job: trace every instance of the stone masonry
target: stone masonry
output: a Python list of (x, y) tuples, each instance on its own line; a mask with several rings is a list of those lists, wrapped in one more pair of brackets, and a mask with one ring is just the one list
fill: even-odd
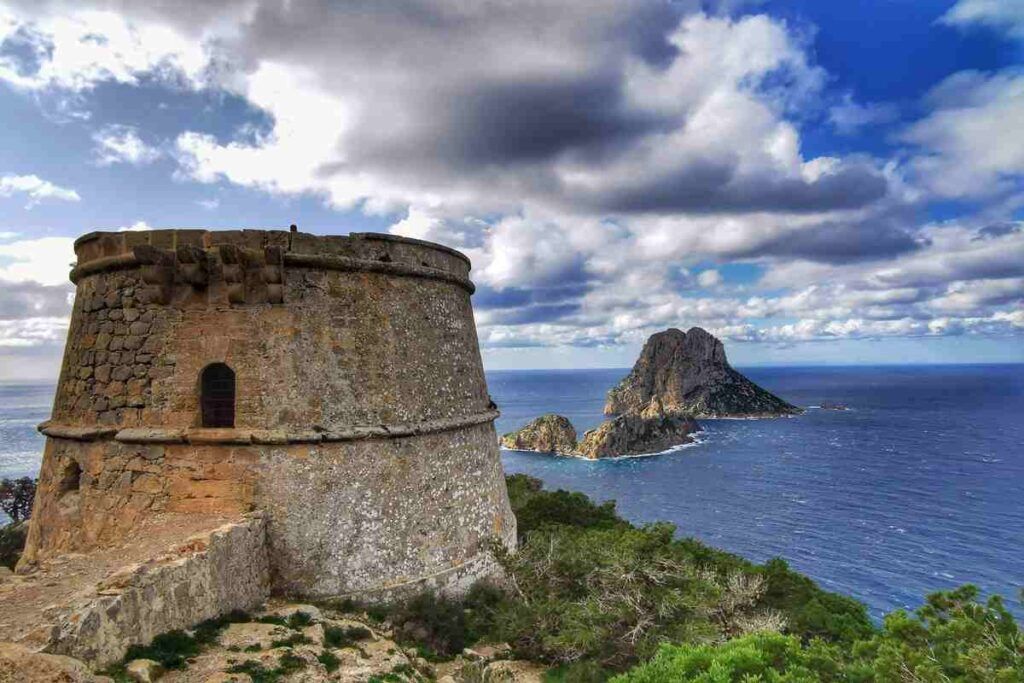
[[(240, 515), (263, 510), (273, 591), (311, 596), (380, 595), (425, 584), (456, 592), (493, 570), (486, 542), (515, 543), (515, 522), (508, 503), (493, 424), (496, 415), (487, 393), (470, 302), (469, 260), (454, 250), (420, 241), (375, 234), (328, 237), (281, 231), (156, 230), (147, 232), (91, 233), (76, 241), (77, 264), (70, 275), (77, 291), (52, 418), (39, 427), (47, 437), (35, 509), (20, 572), (49, 557), (114, 545), (147, 518), (159, 513)], [(212, 364), (225, 364), (232, 372), (233, 425), (203, 426), (203, 372)]]

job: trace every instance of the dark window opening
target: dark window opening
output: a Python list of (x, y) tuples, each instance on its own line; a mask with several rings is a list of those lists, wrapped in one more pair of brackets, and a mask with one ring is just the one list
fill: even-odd
[(70, 459), (62, 468), (59, 486), (59, 494), (63, 494), (78, 491), (80, 486), (81, 472), (81, 468), (77, 461)]
[(228, 428), (234, 427), (235, 409), (235, 373), (230, 367), (222, 363), (214, 363), (204, 369), (201, 376), (201, 401), (202, 427)]

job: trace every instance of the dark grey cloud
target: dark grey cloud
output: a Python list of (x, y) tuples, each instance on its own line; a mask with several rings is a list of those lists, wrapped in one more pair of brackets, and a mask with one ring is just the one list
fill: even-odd
[(988, 225), (978, 229), (977, 234), (973, 239), (976, 241), (982, 241), (1020, 232), (1024, 229), (1024, 224), (1017, 222), (1001, 222)]
[(595, 158), (658, 130), (669, 130), (677, 121), (627, 107), (623, 101), (620, 75), (613, 73), (507, 78), (501, 80), (455, 85), (453, 89), (431, 93), (421, 101), (405, 102), (423, 114), (396, 135), (394, 129), (365, 125), (366, 134), (358, 140), (345, 166), (355, 168), (400, 164), (428, 167), (439, 166), (471, 172), (475, 168), (546, 162), (570, 151)]
[(874, 168), (865, 164), (853, 164), (813, 181), (783, 177), (769, 173), (744, 178), (738, 174), (738, 159), (733, 157), (695, 161), (660, 177), (638, 178), (635, 182), (617, 187), (605, 188), (584, 200), (603, 210), (621, 213), (639, 212), (666, 213), (750, 212), (763, 211), (798, 213), (858, 208), (884, 198), (888, 189), (887, 180)]
[(821, 262), (838, 264), (896, 256), (917, 250), (928, 245), (926, 240), (908, 231), (903, 222), (885, 218), (875, 218), (870, 220), (849, 222), (836, 221), (779, 235), (766, 244), (760, 245), (752, 253), (767, 255), (798, 258)]
[(73, 292), (72, 285), (58, 285), (50, 286), (29, 281), (24, 282), (0, 282), (0, 320), (6, 320), (51, 317), (65, 317), (70, 315), (72, 309), (68, 298)]
[(580, 310), (580, 305), (577, 303), (533, 305), (520, 308), (503, 309), (501, 315), (501, 325), (516, 325), (553, 322), (562, 320)]
[(474, 307), (479, 310), (498, 309), (509, 309), (527, 306), (564, 305), (568, 302), (579, 301), (590, 289), (592, 284), (585, 282), (571, 282), (561, 285), (549, 286), (532, 288), (512, 287), (497, 289), (484, 285), (478, 286), (473, 299)]

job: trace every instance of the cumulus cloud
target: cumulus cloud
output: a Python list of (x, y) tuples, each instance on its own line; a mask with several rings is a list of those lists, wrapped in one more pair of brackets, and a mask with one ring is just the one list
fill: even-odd
[(29, 198), (25, 208), (31, 208), (42, 201), (51, 199), (63, 201), (80, 201), (80, 196), (75, 190), (62, 187), (34, 175), (11, 175), (0, 176), (0, 197), (10, 197), (14, 195), (24, 195)]
[[(923, 103), (925, 115), (899, 134), (909, 151), (897, 161), (862, 155), (814, 156), (802, 145), (801, 126), (808, 112), (818, 112), (843, 134), (893, 121), (896, 108), (829, 93), (829, 75), (814, 62), (806, 33), (766, 14), (707, 14), (700, 3), (621, 0), (467, 3), (456, 0), (412, 0), (398, 5), (362, 0), (347, 3), (240, 1), (123, 4), (119, 14), (80, 3), (36, 0), (17, 4), (0, 18), (0, 79), (29, 92), (84, 93), (104, 81), (133, 85), (152, 75), (175, 87), (216, 89), (238, 96), (266, 115), (269, 126), (230, 139), (188, 129), (163, 150), (177, 164), (176, 179), (212, 184), (226, 181), (276, 194), (317, 196), (330, 206), (395, 217), (390, 232), (459, 246), (473, 259), (480, 340), (491, 347), (633, 343), (660, 327), (701, 324), (733, 339), (780, 341), (910, 335), (1002, 333), (1021, 329), (1015, 314), (1024, 244), (1019, 225), (997, 215), (985, 224), (917, 225), (920, 203), (928, 197), (1007, 197), (1018, 191), (1024, 160), (1020, 72), (956, 74), (937, 86)], [(147, 163), (158, 155), (134, 128), (114, 127), (97, 133), (99, 163)], [(764, 272), (758, 297), (705, 265), (740, 260)], [(980, 0), (964, 0), (943, 20), (959, 23), (979, 14)]]
[(850, 93), (846, 93), (840, 103), (829, 108), (828, 116), (829, 120), (838, 132), (845, 135), (852, 135), (867, 127), (891, 122), (897, 119), (899, 114), (898, 107), (889, 103), (872, 103), (862, 104), (855, 101)]
[(987, 196), (1019, 190), (1021, 178), (1024, 173), (1024, 70), (1009, 69), (998, 73), (967, 71), (957, 73), (945, 79), (930, 92), (926, 100), (932, 111), (927, 116), (911, 125), (901, 136), (903, 140), (918, 147), (921, 152), (912, 162), (923, 181), (933, 192), (948, 197)]
[(1016, 38), (1024, 39), (1024, 3), (1019, 0), (960, 0), (939, 19), (941, 23), (962, 28), (981, 25), (1003, 31)]
[(54, 285), (67, 283), (70, 270), (75, 258), (72, 238), (64, 237), (47, 237), (31, 239), (17, 239), (0, 244), (0, 281), (7, 283), (12, 282), (34, 282), (46, 285)]
[(198, 81), (207, 63), (207, 56), (197, 43), (164, 23), (146, 20), (144, 13), (128, 21), (125, 16), (107, 9), (87, 7), (84, 3), (71, 11), (72, 5), (44, 2), (16, 3), (0, 8), (0, 79), (17, 88), (32, 91), (59, 88), (73, 91), (86, 90), (105, 80), (135, 85), (143, 74), (164, 74), (182, 82)]
[(93, 140), (95, 145), (94, 150), (97, 165), (106, 166), (121, 163), (137, 166), (145, 165), (159, 159), (162, 155), (160, 150), (145, 143), (140, 137), (136, 128), (123, 125), (109, 125), (93, 134)]
[(0, 320), (0, 348), (17, 348), (30, 347), (63, 342), (66, 335), (69, 321), (66, 317), (46, 317), (44, 318), (32, 318), (17, 320)]

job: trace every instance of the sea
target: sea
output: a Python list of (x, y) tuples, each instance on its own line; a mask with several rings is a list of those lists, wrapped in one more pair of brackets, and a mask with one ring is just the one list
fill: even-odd
[[(1001, 594), (1018, 618), (1024, 619), (1021, 590), (1024, 585), (1024, 365), (740, 368), (750, 379), (807, 411), (798, 417), (760, 420), (702, 420), (697, 443), (656, 455), (598, 461), (503, 450), (505, 472), (537, 476), (549, 487), (581, 491), (597, 500), (615, 500), (621, 515), (636, 523), (667, 521), (675, 524), (679, 533), (758, 562), (779, 556), (826, 588), (861, 599), (877, 619), (895, 608), (917, 608), (928, 593), (973, 582), (986, 594)], [(498, 433), (509, 432), (545, 412), (568, 416), (580, 433), (601, 423), (605, 392), (627, 373), (626, 369), (494, 371), (487, 374), (490, 393), (501, 410)], [(44, 443), (34, 427), (49, 416), (54, 390), (53, 384), (0, 384), (0, 477), (36, 475)], [(828, 410), (817, 407), (829, 403), (846, 405), (847, 410)]]

